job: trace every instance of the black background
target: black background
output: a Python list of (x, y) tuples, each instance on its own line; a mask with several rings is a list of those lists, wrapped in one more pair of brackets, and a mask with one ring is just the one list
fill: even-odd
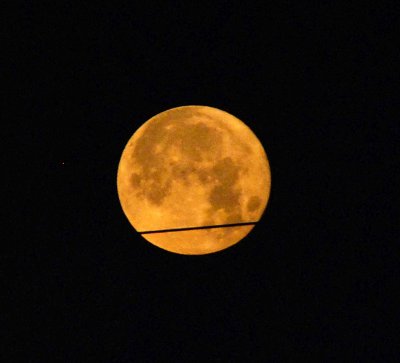
[[(395, 361), (393, 303), (387, 292), (395, 278), (396, 199), (389, 196), (397, 183), (393, 173), (396, 157), (394, 138), (399, 136), (399, 128), (391, 118), (394, 96), (396, 53), (394, 34), (396, 7), (386, 4), (368, 8), (363, 6), (285, 2), (259, 7), (254, 4), (219, 2), (208, 6), (182, 2), (166, 5), (133, 6), (130, 2), (109, 4), (80, 2), (74, 4), (22, 2), (10, 9), (5, 21), (7, 52), (3, 53), (7, 105), (12, 110), (5, 118), (4, 156), (10, 163), (4, 204), (16, 213), (5, 213), (6, 230), (10, 232), (10, 250), (3, 254), (4, 266), (13, 268), (6, 276), (5, 298), (11, 303), (4, 313), (7, 341), (3, 362), (14, 362), (21, 353), (25, 362), (131, 362), (182, 361), (261, 362), (336, 361), (345, 353), (349, 362), (368, 357), (374, 361)], [(151, 116), (173, 107), (192, 104), (213, 106), (231, 113), (247, 123), (263, 143), (269, 158), (272, 174), (271, 198), (263, 218), (248, 237), (228, 250), (205, 256), (182, 256), (162, 251), (135, 234), (120, 208), (116, 187), (116, 174), (121, 151), (134, 131)]]

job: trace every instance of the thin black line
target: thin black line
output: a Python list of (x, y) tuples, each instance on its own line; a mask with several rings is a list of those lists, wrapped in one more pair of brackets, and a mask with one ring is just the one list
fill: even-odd
[(144, 231), (138, 233), (142, 234), (159, 233), (183, 231), (201, 229), (211, 229), (216, 228), (233, 227), (250, 225), (254, 225), (258, 222), (243, 222), (243, 223), (224, 224), (218, 225), (202, 226), (196, 227), (192, 227), (178, 228), (170, 229), (156, 230)]

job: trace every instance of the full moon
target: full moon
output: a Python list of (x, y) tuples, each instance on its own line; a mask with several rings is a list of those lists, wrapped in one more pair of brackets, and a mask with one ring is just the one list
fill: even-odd
[(146, 121), (130, 138), (124, 149), (119, 163), (117, 177), (117, 190), (122, 209), (133, 228), (149, 242), (165, 250), (179, 254), (192, 255), (208, 254), (228, 248), (243, 239), (260, 219), (266, 207), (270, 195), (271, 176), (268, 158), (262, 145), (256, 136), (245, 123), (227, 112), (209, 106), (183, 106), (170, 109), (160, 113)]

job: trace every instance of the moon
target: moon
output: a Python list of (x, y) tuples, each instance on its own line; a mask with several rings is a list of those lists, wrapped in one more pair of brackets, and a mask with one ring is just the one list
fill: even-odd
[(260, 141), (247, 125), (233, 115), (214, 107), (193, 105), (173, 108), (160, 113), (146, 121), (131, 137), (123, 150), (117, 173), (117, 190), (122, 209), (133, 228), (152, 244), (170, 252), (187, 255), (199, 255), (212, 253), (228, 248), (243, 239), (260, 219), (266, 207), (270, 195), (271, 175), (267, 155)]

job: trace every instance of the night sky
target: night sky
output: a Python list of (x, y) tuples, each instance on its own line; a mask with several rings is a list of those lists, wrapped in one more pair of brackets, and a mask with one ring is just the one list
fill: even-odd
[[(188, 4), (132, 6), (134, 2), (114, 3), (34, 4), (24, 1), (7, 13), (3, 72), (8, 82), (4, 93), (11, 116), (4, 117), (4, 155), (9, 163), (4, 190), (5, 224), (10, 250), (2, 255), (6, 267), (4, 292), (9, 307), (3, 311), (6, 341), (3, 362), (17, 362), (21, 353), (25, 362), (256, 362), (343, 361), (364, 361), (364, 356), (376, 361), (395, 361), (393, 301), (387, 294), (396, 277), (394, 243), (399, 240), (397, 202), (390, 194), (395, 191), (395, 167), (399, 127), (391, 117), (394, 101), (396, 41), (394, 37), (395, 7), (380, 3), (374, 8), (326, 4), (302, 5), (298, 2), (278, 2), (276, 6), (234, 5), (229, 2), (216, 2), (211, 6)], [(272, 184), (270, 200), (261, 221), (247, 238), (223, 252), (202, 256), (184, 256), (166, 252), (152, 245), (136, 234), (120, 208), (116, 186), (117, 167), (124, 145), (140, 125), (159, 112), (182, 105), (209, 105), (229, 112), (245, 122), (263, 143), (271, 166)]]

